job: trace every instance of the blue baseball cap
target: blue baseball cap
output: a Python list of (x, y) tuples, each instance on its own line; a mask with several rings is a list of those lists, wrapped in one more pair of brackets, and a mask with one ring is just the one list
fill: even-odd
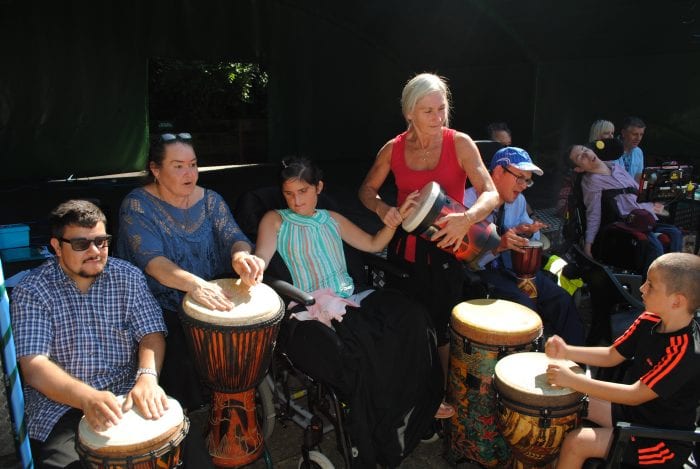
[(519, 169), (526, 171), (531, 171), (539, 176), (543, 176), (543, 171), (533, 163), (531, 158), (525, 150), (517, 147), (506, 147), (497, 151), (492, 158), (489, 168), (490, 172), (497, 166), (514, 166)]

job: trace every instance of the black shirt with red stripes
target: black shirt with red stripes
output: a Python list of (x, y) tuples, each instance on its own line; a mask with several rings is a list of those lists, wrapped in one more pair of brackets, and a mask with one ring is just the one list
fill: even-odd
[(633, 423), (680, 429), (695, 429), (696, 409), (700, 399), (700, 328), (695, 319), (686, 327), (674, 332), (664, 333), (658, 331), (662, 318), (652, 313), (644, 312), (635, 321), (613, 344), (617, 351), (625, 357), (633, 360), (625, 382), (631, 384), (639, 380), (655, 392), (659, 397), (637, 406), (619, 405), (624, 420)]

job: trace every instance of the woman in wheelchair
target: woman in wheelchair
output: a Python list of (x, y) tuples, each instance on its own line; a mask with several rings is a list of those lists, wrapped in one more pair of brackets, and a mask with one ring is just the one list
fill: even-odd
[[(284, 162), (281, 174), (282, 192), (289, 208), (267, 212), (260, 221), (256, 253), (268, 265), (277, 251), (288, 269), (295, 286), (316, 297), (318, 308), (295, 315), (296, 319), (322, 319), (334, 328), (344, 347), (342, 363), (345, 389), (336, 390), (349, 406), (347, 424), (353, 445), (359, 449), (359, 467), (373, 467), (377, 463), (393, 467), (399, 464), (431, 427), (436, 412), (441, 405), (443, 376), (437, 353), (435, 332), (426, 310), (400, 293), (386, 289), (357, 291), (347, 270), (343, 241), (355, 248), (369, 252), (379, 252), (393, 236), (396, 226), (385, 226), (374, 235), (368, 234), (338, 213), (315, 208), (323, 186), (320, 171), (307, 160), (295, 158)], [(305, 356), (321, 362), (326, 358), (321, 350)], [(399, 210), (408, 210), (414, 202), (411, 196)], [(315, 344), (310, 341), (303, 346), (313, 348)], [(286, 341), (295, 341), (291, 332)]]
[[(653, 260), (664, 253), (664, 247), (657, 236), (664, 235), (671, 239), (667, 251), (676, 252), (681, 251), (682, 233), (678, 228), (672, 225), (658, 222), (656, 214), (662, 208), (653, 203), (637, 203), (637, 183), (624, 169), (612, 162), (602, 161), (591, 148), (583, 145), (573, 145), (567, 153), (568, 159), (573, 166), (575, 172), (582, 174), (581, 183), (582, 198), (586, 208), (586, 224), (584, 244), (584, 251), (589, 257), (593, 257), (593, 246), (599, 231), (609, 223), (640, 213), (651, 220), (641, 231), (649, 233), (646, 237), (648, 246), (641, 272), (645, 272)], [(631, 220), (630, 225), (639, 225), (639, 220)], [(639, 212), (641, 208), (646, 212)], [(623, 228), (629, 228), (626, 224)]]

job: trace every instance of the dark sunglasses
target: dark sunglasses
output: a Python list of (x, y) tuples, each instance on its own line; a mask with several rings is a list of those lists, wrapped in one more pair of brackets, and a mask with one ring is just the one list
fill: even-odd
[(170, 143), (176, 141), (188, 142), (192, 140), (192, 134), (185, 132), (183, 133), (179, 133), (175, 134), (171, 133), (165, 133), (160, 135), (160, 141), (163, 143)]
[(66, 238), (57, 238), (62, 242), (69, 243), (74, 251), (83, 251), (88, 249), (92, 243), (97, 247), (95, 248), (101, 249), (109, 246), (113, 235), (106, 235), (104, 236), (99, 236), (92, 239), (82, 238), (64, 239)]

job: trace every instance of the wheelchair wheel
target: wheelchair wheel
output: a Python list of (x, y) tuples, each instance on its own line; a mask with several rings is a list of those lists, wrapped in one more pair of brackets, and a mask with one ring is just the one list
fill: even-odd
[(276, 419), (276, 413), (273, 392), (267, 379), (264, 379), (258, 386), (256, 389), (256, 401), (257, 407), (256, 412), (259, 425), (265, 441), (268, 441), (274, 430)]
[(303, 456), (299, 459), (298, 469), (334, 469), (334, 465), (332, 463), (325, 455), (320, 452), (316, 451), (309, 451), (309, 464), (305, 464)]

